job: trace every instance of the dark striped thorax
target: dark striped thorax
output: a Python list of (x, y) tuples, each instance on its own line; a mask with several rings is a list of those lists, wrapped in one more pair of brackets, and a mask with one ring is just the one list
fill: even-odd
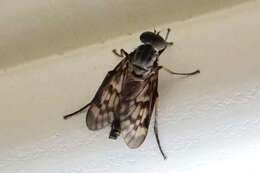
[(157, 62), (159, 55), (159, 53), (154, 49), (152, 45), (148, 44), (143, 44), (139, 46), (138, 46), (133, 53), (130, 54), (129, 59), (130, 64), (134, 74), (140, 77), (145, 77), (150, 74), (151, 71), (157, 66)]

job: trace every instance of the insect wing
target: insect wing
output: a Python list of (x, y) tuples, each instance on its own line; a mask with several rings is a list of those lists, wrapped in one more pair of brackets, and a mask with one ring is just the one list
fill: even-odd
[(87, 113), (86, 122), (87, 125), (90, 130), (96, 130), (101, 129), (110, 124), (113, 122), (115, 109), (119, 101), (119, 95), (121, 91), (127, 68), (126, 58), (125, 57), (112, 71), (108, 72), (106, 76), (98, 90), (93, 100), (92, 101)]
[[(140, 146), (146, 138), (150, 121), (154, 107), (155, 101), (158, 95), (157, 91), (158, 81), (158, 71), (145, 81), (139, 83), (140, 85), (132, 83), (128, 81), (129, 83), (125, 85), (126, 87), (122, 92), (122, 94), (128, 95), (131, 97), (123, 97), (118, 106), (118, 112), (120, 119), (121, 129), (122, 135), (127, 145), (131, 148), (136, 148)], [(129, 90), (129, 92), (126, 91)]]

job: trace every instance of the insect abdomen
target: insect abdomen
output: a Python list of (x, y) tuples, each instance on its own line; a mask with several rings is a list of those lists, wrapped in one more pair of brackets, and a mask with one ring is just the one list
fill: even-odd
[(111, 126), (111, 129), (109, 137), (111, 139), (117, 139), (117, 138), (120, 134), (121, 132), (120, 121), (118, 120), (114, 120)]

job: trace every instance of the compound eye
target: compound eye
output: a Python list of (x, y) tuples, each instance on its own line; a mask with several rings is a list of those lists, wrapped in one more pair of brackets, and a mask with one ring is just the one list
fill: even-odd
[(154, 38), (155, 37), (157, 36), (152, 32), (148, 31), (145, 32), (143, 32), (140, 36), (140, 38), (141, 42), (146, 43), (150, 43)]

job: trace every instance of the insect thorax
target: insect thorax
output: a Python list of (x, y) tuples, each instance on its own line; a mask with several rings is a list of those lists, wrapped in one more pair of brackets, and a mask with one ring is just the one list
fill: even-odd
[(133, 72), (137, 75), (145, 76), (145, 75), (149, 74), (154, 67), (157, 61), (158, 53), (153, 47), (152, 45), (148, 44), (143, 44), (136, 48), (133, 55), (130, 58), (130, 62), (132, 66), (133, 70)]

